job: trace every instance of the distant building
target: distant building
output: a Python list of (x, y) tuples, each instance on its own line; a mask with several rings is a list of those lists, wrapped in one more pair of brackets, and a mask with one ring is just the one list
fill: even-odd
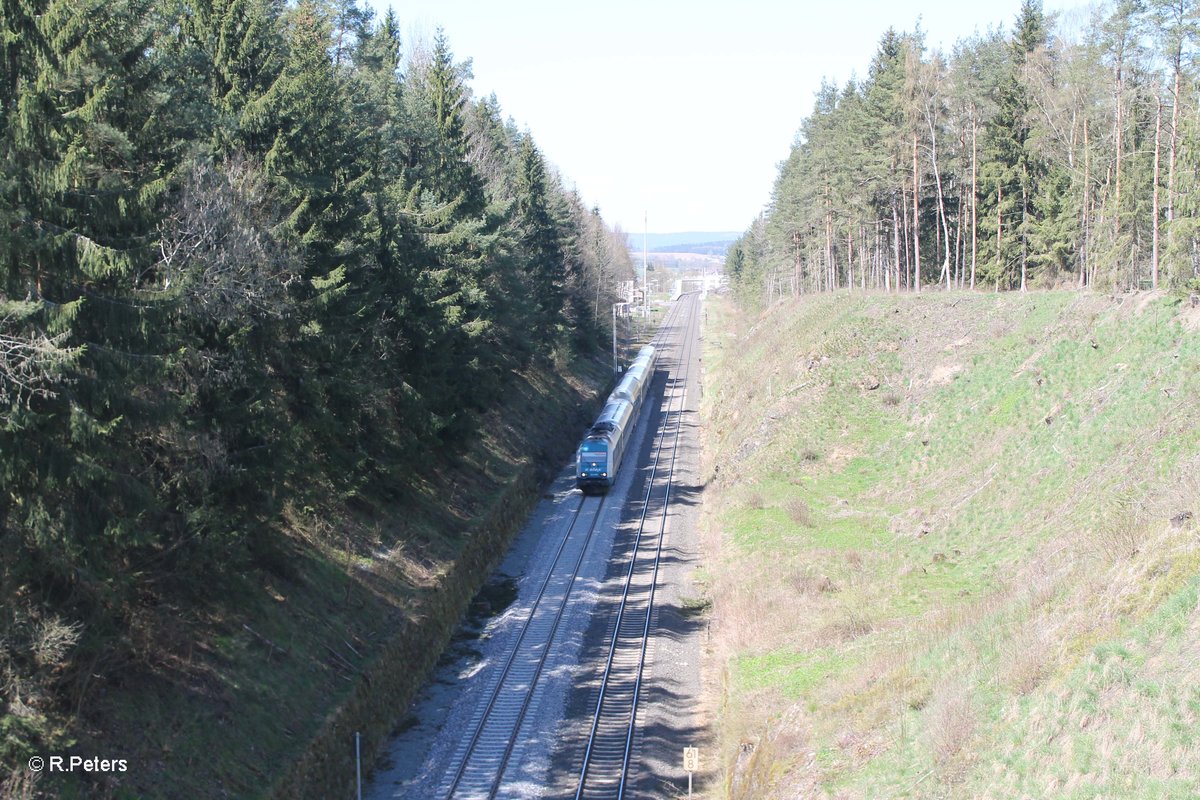
[(628, 303), (636, 303), (641, 302), (640, 297), (641, 291), (636, 281), (631, 280), (619, 282), (618, 295)]
[(703, 296), (725, 285), (726, 281), (724, 272), (712, 271), (699, 275), (695, 275), (677, 279), (674, 283), (673, 297), (677, 297), (685, 292), (701, 291)]

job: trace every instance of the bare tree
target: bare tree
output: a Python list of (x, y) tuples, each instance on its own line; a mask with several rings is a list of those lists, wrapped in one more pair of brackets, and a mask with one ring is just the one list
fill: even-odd
[[(1200, 4), (1193, 0), (1149, 0), (1148, 7), (1151, 33), (1157, 43), (1159, 53), (1169, 66), (1171, 83), (1170, 95), (1171, 113), (1167, 139), (1167, 168), (1165, 206), (1165, 218), (1169, 253), (1174, 233), (1172, 223), (1175, 218), (1175, 207), (1177, 158), (1181, 141), (1180, 128), (1181, 105), (1185, 102), (1183, 92), (1185, 65), (1195, 59), (1195, 44), (1200, 35)], [(1168, 275), (1173, 276), (1176, 270), (1171, 265)]]
[(9, 302), (0, 294), (0, 422), (11, 421), (12, 409), (21, 405), (27, 406), (32, 399), (38, 397), (47, 398), (56, 396), (54, 386), (63, 382), (62, 371), (79, 354), (79, 348), (65, 348), (66, 332), (52, 337), (28, 321), (40, 308), (40, 304), (33, 302)]
[(929, 63), (918, 63), (918, 93), (922, 106), (922, 115), (929, 131), (929, 145), (927, 149), (935, 181), (938, 216), (944, 242), (944, 255), (939, 282), (944, 280), (947, 291), (951, 288), (951, 247), (949, 237), (949, 227), (946, 216), (943, 187), (938, 160), (938, 130), (942, 125), (942, 118), (945, 113), (943, 90), (946, 68), (940, 52), (934, 52)]
[(905, 72), (904, 97), (906, 122), (911, 136), (912, 186), (912, 238), (913, 268), (912, 289), (918, 294), (921, 290), (920, 211), (919, 205), (922, 172), (919, 166), (919, 141), (924, 112), (922, 94), (924, 88), (921, 79), (924, 66), (922, 59), (923, 46), (911, 40), (906, 45), (904, 67)]
[(183, 188), (176, 210), (163, 222), (160, 247), (161, 255), (150, 283), (155, 291), (176, 294), (188, 310), (220, 322), (237, 321), (252, 313), (276, 318), (284, 314), (287, 287), (296, 277), (288, 250), (271, 232), (279, 218), (262, 173), (244, 159), (235, 158), (217, 167), (204, 161), (196, 165)]

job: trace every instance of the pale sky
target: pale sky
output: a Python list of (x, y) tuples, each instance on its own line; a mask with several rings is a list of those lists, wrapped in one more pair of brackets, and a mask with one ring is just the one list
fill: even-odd
[[(919, 19), (928, 45), (948, 53), (956, 40), (1001, 24), (1010, 30), (1021, 0), (828, 0), (819, 3), (790, 0), (606, 0), (586, 4), (562, 0), (368, 0), (379, 14), (393, 6), (409, 47), (416, 35), (429, 39), (438, 25), (444, 29), (456, 59), (473, 61), (473, 89), (478, 97), (495, 93), (506, 116), (530, 130), (544, 155), (604, 218), (632, 233), (641, 232), (645, 213), (650, 232), (744, 230), (768, 202), (778, 163), (784, 160), (824, 76), (843, 84), (853, 75), (864, 76), (885, 29), (912, 30)], [(1080, 0), (1044, 0), (1046, 12), (1078, 7)]]

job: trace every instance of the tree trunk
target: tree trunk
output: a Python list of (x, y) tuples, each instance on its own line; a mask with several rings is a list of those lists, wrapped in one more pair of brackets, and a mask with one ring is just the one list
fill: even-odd
[(1122, 161), (1123, 139), (1123, 68), (1122, 61), (1118, 59), (1116, 71), (1115, 112), (1115, 151), (1114, 222), (1114, 239), (1120, 236), (1120, 228), (1121, 167)]
[[(1168, 151), (1168, 165), (1166, 211), (1166, 219), (1169, 224), (1173, 219), (1173, 208), (1175, 173), (1178, 139), (1180, 78), (1181, 70), (1180, 62), (1181, 54), (1176, 59), (1175, 67), (1171, 129)], [(1168, 236), (1170, 236), (1169, 225), (1168, 226)]]
[(825, 289), (832, 292), (832, 287), (829, 281), (832, 269), (833, 249), (832, 222), (832, 212), (830, 206), (831, 202), (829, 199), (827, 189), (827, 194), (825, 228), (825, 240), (826, 244), (824, 277)]
[(1021, 188), (1022, 198), (1022, 219), (1019, 228), (1019, 233), (1021, 244), (1020, 285), (1020, 291), (1024, 293), (1027, 289), (1028, 234), (1028, 227), (1027, 223), (1028, 209), (1028, 199), (1027, 194), (1026, 181), (1023, 179)]
[(931, 147), (930, 152), (931, 162), (935, 178), (939, 216), (943, 237), (943, 243), (944, 247), (942, 268), (943, 274), (939, 278), (944, 277), (947, 291), (951, 289), (950, 263), (950, 247), (949, 234), (944, 205), (944, 196), (940, 176), (940, 172), (937, 162), (937, 145), (936, 134), (931, 115), (927, 114), (927, 120), (931, 134)]
[[(1168, 147), (1168, 168), (1166, 192), (1166, 212), (1168, 253), (1171, 254), (1174, 237), (1173, 225), (1176, 157), (1177, 151), (1180, 96), (1180, 83), (1182, 50), (1176, 52), (1174, 62), (1174, 79), (1172, 117)], [(1175, 271), (1169, 258), (1168, 265), (1168, 277), (1169, 281)]]
[(868, 235), (866, 227), (860, 227), (860, 246), (859, 250), (860, 268), (860, 290), (865, 292), (866, 288), (866, 276), (868, 265)]
[(875, 288), (878, 289), (881, 283), (885, 291), (890, 293), (890, 273), (886, 261), (883, 256), (884, 250), (883, 238), (880, 230), (881, 224), (881, 220), (876, 220), (876, 251), (877, 255), (875, 281)]
[(972, 154), (971, 177), (971, 202), (970, 206), (971, 222), (971, 258), (970, 287), (973, 291), (975, 287), (977, 252), (977, 119), (974, 107), (972, 113)]
[(1161, 97), (1157, 99), (1156, 108), (1152, 187), (1152, 258), (1151, 283), (1152, 289), (1158, 289), (1159, 269), (1159, 183), (1161, 139), (1161, 119), (1162, 103)]
[(853, 233), (854, 229), (852, 224), (848, 226), (847, 235), (847, 285), (849, 289), (853, 289), (854, 282), (853, 279), (853, 255), (854, 251), (853, 242)]
[(1003, 271), (1004, 265), (1002, 251), (1002, 211), (1003, 185), (997, 187), (998, 194), (997, 203), (997, 273), (996, 284), (998, 289), (999, 276)]
[(902, 227), (901, 231), (903, 247), (903, 271), (897, 275), (897, 290), (899, 291), (901, 286), (910, 287), (911, 267), (911, 231), (909, 223), (909, 205), (907, 201), (906, 189), (901, 189), (901, 201)]
[(919, 192), (920, 186), (918, 166), (918, 144), (916, 131), (914, 130), (912, 139), (913, 185), (913, 221), (912, 225), (913, 237), (914, 267), (913, 276), (913, 290), (919, 294), (921, 287), (921, 275), (919, 225)]
[(960, 133), (959, 165), (960, 169), (956, 212), (954, 262), (955, 287), (961, 290), (964, 284), (965, 268), (965, 257), (963, 235), (964, 211), (967, 207), (965, 182), (962, 178), (966, 149), (966, 131), (965, 126)]
[(1091, 201), (1090, 186), (1090, 163), (1089, 126), (1085, 115), (1083, 124), (1084, 172), (1083, 182), (1082, 225), (1083, 243), (1080, 264), (1080, 284), (1081, 288), (1089, 284), (1090, 236), (1090, 205)]

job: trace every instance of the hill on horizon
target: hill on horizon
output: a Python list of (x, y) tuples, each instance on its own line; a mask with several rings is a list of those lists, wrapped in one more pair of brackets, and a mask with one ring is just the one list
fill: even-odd
[[(693, 245), (709, 245), (726, 244), (734, 241), (742, 235), (741, 231), (729, 232), (686, 232), (664, 233), (649, 233), (645, 235), (645, 243), (648, 250), (656, 252), (670, 251), (669, 248)], [(629, 249), (635, 252), (641, 252), (643, 245), (643, 234), (627, 233)]]

